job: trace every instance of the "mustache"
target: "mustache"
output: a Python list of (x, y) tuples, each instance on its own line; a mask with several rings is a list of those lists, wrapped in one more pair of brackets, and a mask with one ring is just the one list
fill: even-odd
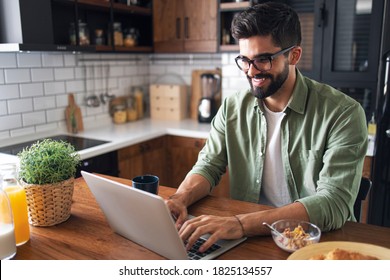
[(254, 79), (252, 78), (259, 79), (268, 78), (272, 78), (272, 75), (268, 74), (265, 74), (259, 73), (253, 76), (253, 77), (247, 74), (248, 75), (246, 75), (248, 79)]

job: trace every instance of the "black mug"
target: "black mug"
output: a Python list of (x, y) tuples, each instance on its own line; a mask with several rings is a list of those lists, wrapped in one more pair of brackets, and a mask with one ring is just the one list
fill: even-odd
[(159, 181), (159, 177), (158, 177), (154, 175), (148, 175), (150, 174), (146, 175), (138, 176), (132, 179), (132, 187), (154, 194), (158, 194)]

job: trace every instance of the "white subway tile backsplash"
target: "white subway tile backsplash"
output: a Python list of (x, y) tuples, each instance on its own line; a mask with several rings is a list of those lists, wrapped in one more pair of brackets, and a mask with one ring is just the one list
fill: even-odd
[(27, 113), (22, 114), (23, 124), (24, 128), (25, 127), (33, 125), (37, 125), (46, 123), (45, 111), (39, 111), (35, 112)]
[(5, 82), (9, 84), (14, 83), (21, 83), (30, 82), (31, 80), (30, 70), (28, 69), (24, 69), (21, 68), (17, 69), (6, 69), (4, 70)]
[(54, 96), (49, 96), (51, 97), (38, 97), (33, 99), (33, 102), (34, 110), (38, 110), (51, 109), (56, 107), (56, 101)]
[(76, 66), (77, 62), (76, 64), (77, 59), (77, 55), (73, 54), (64, 54), (64, 65), (70, 67)]
[(11, 130), (13, 129), (22, 127), (22, 122), (21, 115), (19, 114), (14, 115), (0, 116), (0, 131), (7, 130)]
[(15, 85), (0, 85), (0, 100), (4, 100), (16, 98), (19, 98), (19, 89), (17, 84), (13, 84)]
[(60, 67), (64, 66), (64, 59), (62, 54), (52, 53), (42, 53), (42, 63), (44, 67)]
[(65, 82), (61, 81), (62, 82), (45, 82), (44, 85), (44, 89), (45, 95), (48, 95), (65, 93)]
[(36, 125), (35, 128), (36, 132), (54, 131), (56, 131), (58, 130), (58, 126), (56, 122), (54, 122), (50, 123), (41, 125)]
[(58, 68), (54, 69), (54, 76), (55, 80), (68, 80), (73, 79), (75, 78), (74, 73), (74, 69), (72, 68)]
[(11, 137), (18, 137), (26, 135), (30, 135), (35, 133), (35, 129), (34, 126), (30, 126), (28, 127), (21, 128), (19, 129), (11, 130)]
[(0, 84), (4, 84), (5, 82), (4, 74), (4, 70), (2, 69), (0, 69)]
[(32, 68), (31, 71), (32, 81), (36, 82), (43, 81), (52, 81), (54, 80), (54, 76), (53, 69), (51, 68)]
[(65, 119), (65, 108), (58, 108), (56, 109), (46, 110), (47, 123), (48, 122), (64, 121)]
[(13, 68), (17, 67), (16, 53), (0, 53), (0, 68)]
[(65, 82), (66, 90), (67, 93), (76, 92), (80, 92), (85, 91), (85, 84), (83, 80), (72, 80), (74, 81), (69, 81)]
[(42, 67), (42, 62), (40, 53), (18, 53), (17, 55), (17, 59), (18, 67), (22, 68), (25, 67), (30, 67), (28, 68), (35, 67)]
[[(173, 74), (172, 78), (163, 77), (162, 82), (184, 83), (190, 87), (192, 76), (192, 71), (196, 69), (214, 69), (218, 67), (222, 68), (223, 76), (223, 94), (232, 94), (248, 84), (235, 65), (234, 56), (229, 54), (158, 54), (154, 55), (132, 54), (76, 54), (54, 52), (52, 53), (0, 53), (0, 138), (7, 138), (13, 135), (60, 129), (66, 131), (65, 118), (65, 109), (68, 104), (68, 93), (74, 93), (76, 102), (81, 108), (85, 127), (94, 126), (104, 120), (111, 122), (111, 118), (108, 113), (108, 105), (102, 105), (96, 108), (87, 107), (84, 101), (85, 97), (93, 93), (99, 94), (107, 92), (119, 96), (128, 94), (133, 86), (145, 86), (145, 101), (148, 97), (148, 85), (165, 74)], [(30, 75), (28, 79), (26, 73)]]
[(8, 101), (8, 108), (9, 114), (13, 114), (20, 113), (29, 112), (33, 111), (33, 107), (32, 100), (31, 98), (26, 98), (22, 99), (13, 99)]
[(7, 115), (8, 113), (7, 105), (6, 101), (0, 101), (0, 116), (3, 115)]
[(56, 107), (64, 107), (68, 106), (68, 96), (64, 94), (62, 95), (56, 95), (55, 97)]
[(44, 93), (43, 88), (43, 84), (41, 83), (30, 83), (26, 84), (20, 84), (20, 96), (23, 97), (42, 96), (43, 96)]
[(3, 131), (0, 131), (0, 140), (2, 140), (9, 139), (10, 137), (10, 132), (7, 130)]

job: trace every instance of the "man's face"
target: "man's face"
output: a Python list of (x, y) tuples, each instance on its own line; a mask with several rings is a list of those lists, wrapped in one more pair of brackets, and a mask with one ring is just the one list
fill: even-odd
[[(259, 71), (252, 64), (246, 74), (248, 80), (253, 94), (256, 98), (264, 99), (276, 93), (283, 85), (289, 74), (289, 64), (285, 55), (280, 55), (272, 60), (272, 69), (265, 71)], [(275, 47), (269, 37), (263, 37), (258, 36), (254, 37), (251, 37), (247, 39), (240, 39), (239, 43), (240, 49), (240, 55), (244, 56), (250, 59), (256, 58), (260, 56), (266, 56), (271, 55), (281, 50), (281, 47)]]

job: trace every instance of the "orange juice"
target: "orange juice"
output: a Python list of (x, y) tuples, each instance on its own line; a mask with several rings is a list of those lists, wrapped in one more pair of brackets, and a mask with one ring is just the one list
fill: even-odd
[(23, 244), (27, 242), (30, 238), (30, 231), (28, 219), (26, 194), (24, 190), (21, 186), (17, 185), (8, 185), (3, 187), (7, 194), (9, 198), (13, 214), (16, 245), (18, 246)]

